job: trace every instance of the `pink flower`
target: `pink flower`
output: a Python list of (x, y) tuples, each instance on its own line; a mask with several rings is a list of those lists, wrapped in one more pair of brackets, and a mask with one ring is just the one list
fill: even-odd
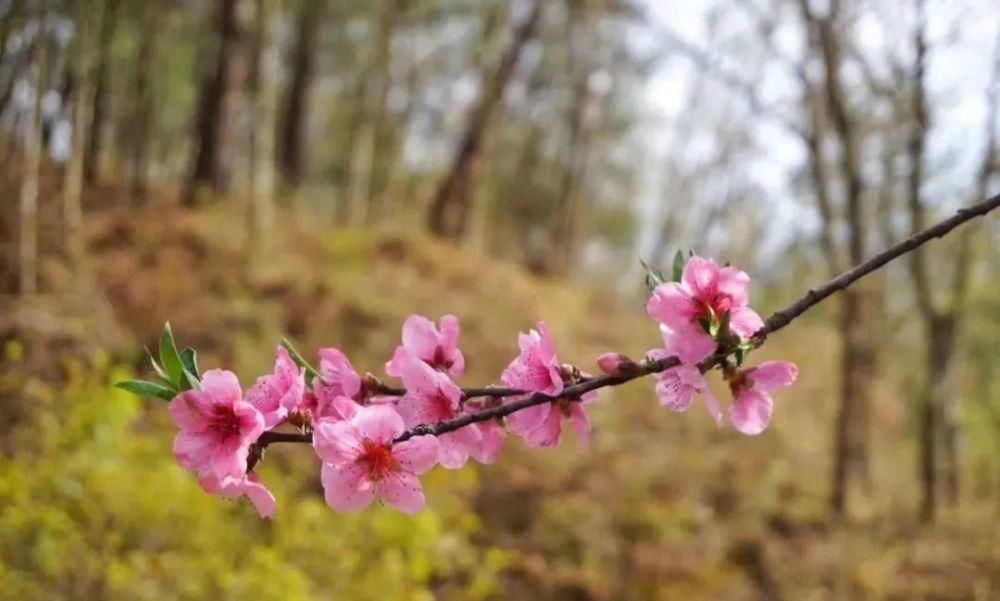
[(313, 393), (315, 400), (314, 419), (329, 417), (340, 419), (348, 418), (339, 410), (346, 406), (342, 402), (334, 403), (335, 399), (346, 397), (355, 401), (360, 401), (364, 395), (363, 381), (349, 360), (338, 348), (324, 348), (319, 350), (320, 360), (319, 369), (320, 377), (313, 380)]
[(440, 331), (431, 319), (417, 315), (410, 315), (403, 324), (402, 333), (402, 346), (397, 347), (393, 357), (386, 365), (386, 372), (391, 376), (400, 377), (400, 362), (404, 353), (409, 353), (429, 364), (432, 368), (448, 373), (454, 377), (460, 376), (464, 373), (465, 359), (458, 347), (460, 328), (458, 319), (452, 315), (446, 315), (441, 318)]
[[(508, 386), (555, 397), (563, 392), (564, 383), (551, 334), (544, 322), (539, 322), (536, 329), (519, 336), (520, 354), (504, 371), (501, 378)], [(555, 447), (560, 442), (563, 418), (567, 418), (573, 428), (585, 443), (589, 440), (590, 422), (583, 407), (596, 399), (596, 391), (584, 395), (581, 401), (559, 399), (532, 406), (511, 414), (506, 418), (511, 430), (523, 438), (531, 447)], [(506, 403), (516, 402), (525, 396), (505, 398)]]
[(550, 331), (544, 322), (539, 322), (536, 329), (531, 330), (526, 334), (519, 334), (520, 355), (512, 361), (504, 371), (501, 378), (506, 385), (530, 392), (538, 392), (551, 396), (558, 396), (563, 390), (563, 381), (560, 371), (560, 366)]
[(205, 492), (227, 498), (237, 498), (247, 496), (262, 518), (274, 518), (276, 506), (275, 498), (271, 492), (260, 480), (256, 473), (250, 472), (238, 478), (230, 477), (220, 480), (211, 476), (201, 478), (200, 483)]
[[(717, 424), (722, 425), (722, 411), (718, 401), (711, 392), (704, 377), (698, 368), (693, 365), (680, 365), (655, 374), (656, 383), (655, 391), (661, 405), (678, 412), (686, 412), (693, 402), (695, 393), (702, 393), (707, 409)], [(673, 355), (665, 349), (655, 349), (648, 354), (654, 359), (661, 359)]]
[(170, 403), (170, 413), (179, 430), (174, 443), (174, 455), (182, 466), (197, 473), (202, 477), (213, 477), (221, 481), (228, 477), (241, 478), (247, 470), (247, 459), (250, 446), (264, 430), (264, 418), (257, 408), (242, 399), (242, 393), (237, 377), (232, 372), (214, 369), (205, 372), (201, 382), (201, 390), (188, 390), (176, 396)]
[[(416, 356), (404, 350), (393, 358), (407, 392), (398, 402), (398, 410), (407, 427), (452, 419), (462, 414), (461, 390), (447, 375), (434, 369)], [(476, 423), (437, 437), (440, 448), (440, 464), (446, 468), (455, 469), (464, 466), (471, 454), (477, 454), (482, 441), (480, 430)]]
[(352, 512), (362, 509), (378, 498), (406, 513), (417, 513), (424, 507), (425, 501), (418, 475), (430, 469), (437, 461), (439, 452), (437, 440), (432, 436), (417, 436), (396, 445), (392, 441), (405, 431), (403, 420), (390, 404), (378, 404), (359, 408), (350, 419), (338, 421), (327, 419), (320, 420), (314, 432), (314, 448), (323, 462), (321, 478), (327, 504), (337, 511)]
[(270, 429), (284, 421), (289, 413), (303, 409), (303, 394), (305, 390), (304, 370), (300, 370), (284, 347), (279, 345), (273, 373), (259, 377), (254, 385), (247, 391), (246, 400), (262, 413), (266, 429)]
[(735, 428), (746, 435), (756, 435), (764, 431), (769, 424), (773, 411), (773, 400), (769, 393), (792, 384), (797, 379), (798, 369), (794, 363), (769, 361), (763, 363), (757, 367), (739, 371), (729, 377), (730, 387), (736, 399), (730, 408), (730, 418)]
[(567, 419), (571, 427), (580, 439), (583, 445), (588, 445), (591, 423), (585, 411), (585, 406), (596, 400), (597, 392), (591, 391), (584, 394), (579, 401), (561, 399), (532, 407), (510, 414), (507, 418), (512, 430), (524, 439), (530, 447), (551, 447), (558, 446), (561, 440), (563, 418)]
[(495, 461), (502, 447), (505, 436), (503, 426), (500, 420), (496, 419), (491, 419), (478, 423), (477, 425), (481, 435), (481, 441), (478, 447), (469, 451), (478, 462), (485, 464), (490, 464)]
[(647, 313), (668, 328), (667, 347), (670, 352), (677, 354), (684, 363), (696, 363), (708, 357), (715, 350), (715, 343), (710, 335), (705, 332), (699, 320), (720, 320), (725, 312), (730, 312), (730, 330), (740, 337), (748, 338), (764, 325), (757, 313), (748, 307), (750, 278), (745, 272), (732, 267), (721, 268), (712, 260), (693, 255), (686, 263), (681, 282), (670, 282), (658, 285), (647, 305)]

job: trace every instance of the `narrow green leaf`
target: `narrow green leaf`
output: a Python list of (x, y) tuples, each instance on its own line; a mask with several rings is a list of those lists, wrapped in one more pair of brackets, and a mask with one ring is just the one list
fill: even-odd
[(154, 370), (161, 379), (169, 384), (170, 380), (167, 374), (153, 356), (148, 347), (144, 347), (145, 351), (150, 362)]
[(159, 343), (160, 360), (164, 369), (169, 377), (169, 382), (176, 388), (181, 388), (184, 382), (183, 371), (183, 366), (177, 351), (172, 331), (168, 321), (164, 327)]
[(640, 258), (640, 263), (644, 270), (644, 280), (646, 285), (650, 290), (654, 290), (660, 284), (664, 283), (664, 279), (662, 273), (654, 269), (644, 260)]
[(185, 380), (184, 384), (181, 388), (185, 390), (190, 389), (197, 390), (201, 390), (200, 382), (199, 378), (194, 375), (186, 368), (184, 368), (183, 373)]
[(139, 396), (160, 398), (166, 400), (172, 400), (177, 393), (175, 390), (163, 385), (157, 383), (139, 380), (127, 380), (116, 383), (115, 386)]
[(196, 379), (200, 379), (200, 373), (197, 360), (197, 351), (190, 347), (186, 347), (180, 354), (180, 359), (184, 369), (194, 376)]
[(704, 316), (698, 317), (698, 321), (701, 327), (706, 334), (713, 335), (713, 328), (714, 320), (710, 319), (711, 318)]
[(287, 338), (282, 338), (281, 344), (288, 352), (293, 361), (301, 368), (305, 369), (305, 381), (308, 386), (311, 383), (314, 378), (321, 377), (318, 371), (309, 364), (301, 355), (293, 345)]
[(730, 329), (731, 311), (727, 309), (723, 314), (719, 322), (717, 334), (716, 334), (721, 341), (730, 336)]
[(675, 254), (672, 266), (672, 281), (679, 282), (682, 280), (684, 267), (686, 262), (684, 254), (680, 249)]

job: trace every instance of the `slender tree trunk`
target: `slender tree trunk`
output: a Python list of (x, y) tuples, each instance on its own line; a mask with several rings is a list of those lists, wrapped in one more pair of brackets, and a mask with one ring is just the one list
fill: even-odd
[(119, 0), (96, 0), (103, 3), (103, 9), (100, 13), (97, 54), (92, 94), (90, 123), (88, 129), (90, 133), (88, 145), (84, 160), (85, 181), (89, 184), (93, 184), (99, 181), (105, 142), (108, 134), (108, 127), (110, 88), (110, 79), (112, 64), (112, 47), (118, 16)]
[(270, 247), (270, 232), (273, 220), (273, 207), (275, 188), (274, 165), (274, 126), (276, 111), (276, 91), (274, 82), (279, 60), (273, 21), (276, 5), (280, 5), (280, 0), (256, 0), (256, 8), (254, 34), (254, 60), (250, 86), (252, 117), (250, 146), (251, 164), (251, 196), (249, 216), (249, 254), (251, 258), (264, 256)]
[[(34, 66), (36, 71), (34, 104), (25, 137), (24, 154), (24, 165), (20, 193), (19, 211), (20, 215), (19, 258), (19, 291), (22, 296), (29, 297), (37, 294), (38, 284), (37, 268), (38, 260), (38, 197), (42, 155), (43, 151), (42, 110), (42, 98), (46, 90), (48, 81), (48, 44), (47, 33), (43, 27), (40, 34), (34, 42), (32, 51)], [(43, 20), (47, 14), (44, 4), (41, 12)]]
[[(585, 48), (579, 41), (583, 24), (579, 12), (585, 9), (571, 1), (566, 4), (569, 14), (567, 24), (567, 49), (568, 61), (567, 70), (574, 79), (573, 97), (567, 117), (568, 138), (567, 143), (567, 155), (562, 176), (558, 205), (557, 223), (554, 232), (555, 251), (554, 256), (554, 272), (562, 274), (567, 274), (576, 258), (578, 242), (578, 224), (584, 201), (582, 188), (586, 165), (592, 126), (589, 113), (592, 109), (589, 83), (590, 67), (586, 62), (586, 57), (595, 52), (594, 48)], [(592, 45), (595, 40), (588, 40)]]
[(141, 35), (133, 73), (132, 123), (130, 140), (132, 146), (130, 190), (133, 202), (140, 205), (145, 203), (147, 197), (150, 147), (153, 135), (155, 113), (153, 87), (153, 78), (160, 27), (159, 19), (163, 17), (163, 8), (159, 0), (148, 0), (141, 6), (140, 25)]
[(534, 36), (541, 16), (542, 0), (536, 0), (530, 14), (517, 26), (510, 44), (490, 78), (484, 80), (479, 100), (470, 115), (449, 172), (440, 183), (431, 203), (428, 218), (428, 226), (431, 232), (438, 236), (454, 240), (460, 239), (465, 235), (470, 211), (469, 205), (475, 183), (474, 170), (479, 158), (482, 142), (487, 129), (503, 99), (508, 84), (520, 59), (523, 49)]
[(305, 136), (309, 113), (309, 101), (314, 78), (316, 51), (316, 45), (323, 12), (324, 0), (303, 0), (300, 6), (296, 27), (296, 43), (293, 53), (291, 69), (291, 77), (283, 110), (279, 157), (280, 166), (283, 183), (293, 190), (300, 186), (308, 161)]
[(76, 90), (71, 99), (72, 147), (63, 188), (63, 218), (65, 229), (65, 241), (68, 256), (77, 269), (84, 253), (84, 245), (82, 227), (82, 195), (85, 176), (85, 159), (88, 140), (88, 104), (92, 100), (91, 89), (93, 74), (91, 68), (91, 42), (90, 38), (93, 20), (100, 21), (102, 7), (98, 5), (97, 11), (91, 13), (81, 7), (77, 15), (77, 41), (75, 45), (71, 68), (77, 81)]
[(243, 0), (218, 0), (217, 9), (218, 47), (214, 69), (203, 81), (196, 133), (197, 149), (193, 170), (185, 201), (188, 206), (195, 204), (199, 190), (206, 188), (217, 194), (225, 193), (228, 188), (232, 162), (231, 129), (245, 75), (245, 61), (243, 55)]

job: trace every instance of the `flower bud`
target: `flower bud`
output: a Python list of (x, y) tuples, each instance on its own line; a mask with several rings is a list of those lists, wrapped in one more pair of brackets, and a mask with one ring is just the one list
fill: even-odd
[(627, 356), (617, 353), (605, 353), (597, 358), (597, 365), (604, 373), (614, 376), (635, 374), (638, 370), (639, 366)]

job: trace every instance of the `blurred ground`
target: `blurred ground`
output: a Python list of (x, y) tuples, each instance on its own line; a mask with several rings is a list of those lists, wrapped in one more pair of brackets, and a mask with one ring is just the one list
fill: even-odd
[[(529, 451), (510, 439), (497, 464), (452, 472), (437, 468), (429, 478), (429, 509), (415, 520), (381, 507), (353, 516), (338, 516), (323, 505), (316, 458), (306, 447), (275, 447), (259, 470), (279, 498), (275, 521), (260, 521), (248, 505), (208, 497), (171, 459), (172, 428), (163, 402), (134, 399), (109, 384), (143, 368), (143, 346), (152, 344), (164, 321), (170, 320), (180, 343), (198, 348), (203, 367), (227, 366), (247, 384), (270, 367), (276, 342), (286, 334), (310, 357), (319, 346), (340, 346), (360, 369), (380, 373), (406, 315), (455, 313), (463, 323), (461, 346), (470, 361), (465, 384), (488, 384), (516, 352), (516, 334), (543, 318), (553, 328), (562, 359), (593, 371), (592, 358), (612, 348), (637, 357), (656, 344), (656, 329), (635, 303), (606, 292), (538, 278), (518, 267), (413, 234), (321, 228), (282, 214), (274, 224), (274, 249), (249, 265), (242, 207), (225, 203), (194, 212), (156, 203), (146, 210), (94, 209), (87, 223), (89, 277), (79, 287), (60, 260), (49, 255), (41, 270), (49, 292), (27, 306), (5, 299), (0, 331), (4, 354), (0, 375), (0, 591), (9, 599), (676, 599), (993, 599), (1000, 595), (1000, 536), (992, 503), (972, 500), (929, 530), (915, 526), (915, 465), (910, 412), (888, 384), (876, 392), (875, 453), (869, 496), (850, 523), (832, 523), (826, 509), (837, 347), (822, 313), (776, 336), (758, 358), (779, 356), (799, 362), (803, 374), (797, 386), (779, 397), (774, 427), (754, 439), (714, 426), (700, 405), (681, 417), (657, 407), (649, 381), (606, 392), (593, 412), (596, 432), (588, 450), (570, 436), (554, 451)], [(755, 304), (765, 314), (797, 296), (798, 290), (766, 290)], [(904, 356), (886, 372), (906, 372)]]

